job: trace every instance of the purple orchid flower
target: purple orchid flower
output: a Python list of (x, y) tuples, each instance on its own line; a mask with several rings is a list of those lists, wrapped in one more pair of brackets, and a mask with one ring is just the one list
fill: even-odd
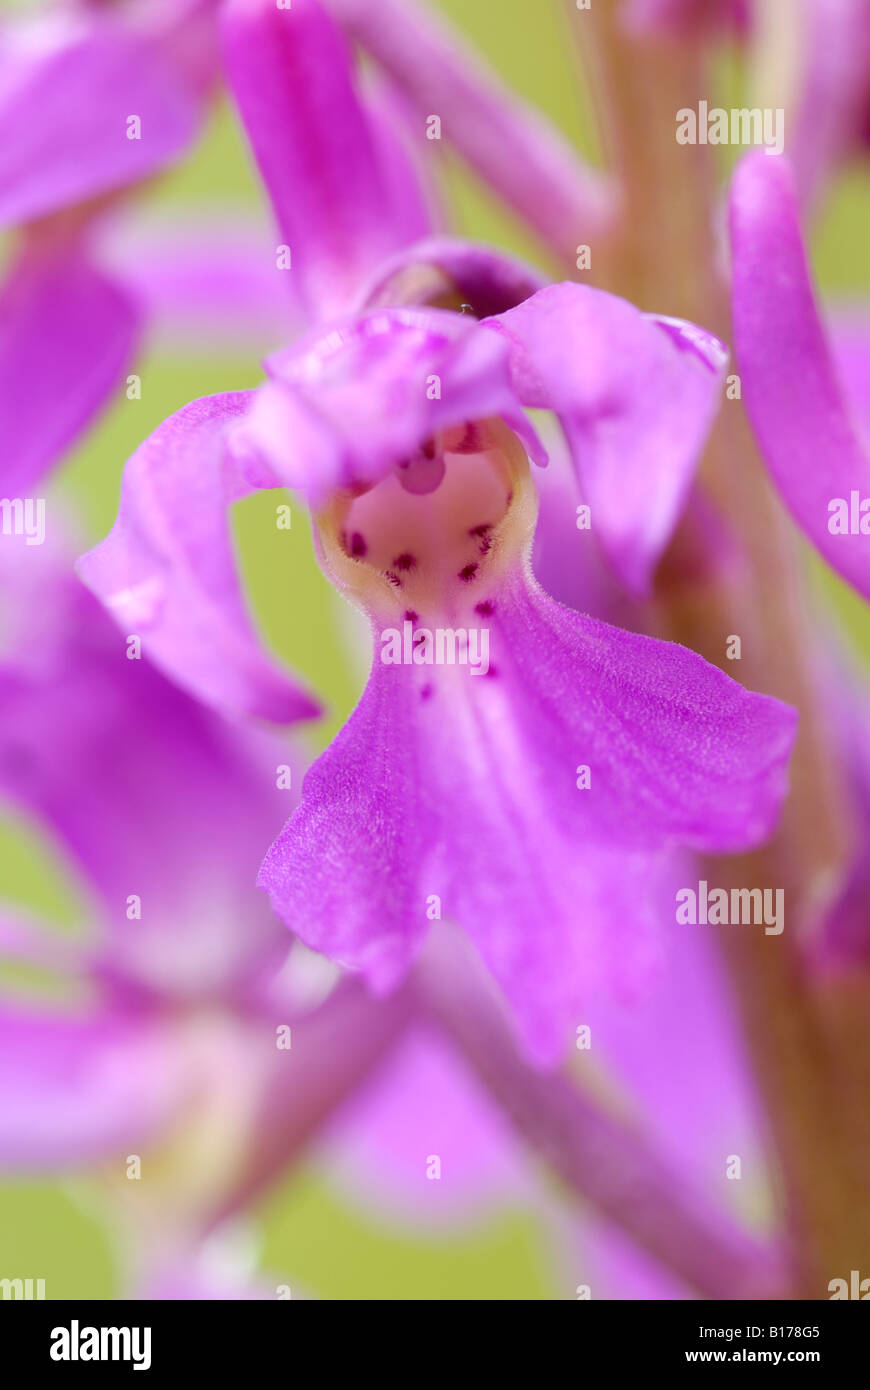
[(3, 473), (4, 492), (26, 494), (93, 418), (122, 379), (138, 339), (142, 315), (135, 292), (101, 265), (97, 233), (106, 211), (120, 204), (132, 189), (182, 156), (200, 130), (215, 69), (209, 26), (213, 0), (164, 0), (118, 8), (72, 2), (36, 18), (3, 20), (0, 31), (0, 228), (22, 228), (0, 288), (0, 410), (7, 444)]
[[(72, 939), (12, 908), (0, 911), (0, 951), (5, 959), (64, 980), (75, 1002), (66, 1008), (20, 996), (0, 1003), (0, 1163), (8, 1170), (101, 1164), (123, 1228), (132, 1223), (133, 1278), (150, 1287), (169, 1267), (191, 1261), (202, 1238), (288, 1163), (310, 1132), (359, 1079), (358, 1062), (377, 1060), (401, 1021), (340, 984), (319, 1007), (307, 1002), (296, 973), (280, 973), (288, 956), (288, 937), (253, 886), (264, 839), (280, 825), (298, 759), (276, 736), (234, 728), (168, 683), (146, 661), (128, 659), (129, 646), (48, 545), (38, 552), (5, 544), (1, 556), (4, 593), (15, 587), (21, 631), (13, 625), (0, 674), (0, 793), (53, 837), (85, 898), (89, 932)], [(169, 1187), (153, 1175), (139, 1202), (123, 1179), (130, 1152), (148, 1161), (156, 1146), (193, 1144), (192, 1173), (173, 1168)], [(207, 1165), (195, 1145), (198, 1128), (222, 1137)], [(293, 1054), (276, 1047), (277, 1030), (293, 1026)]]
[[(315, 502), (322, 565), (328, 574), (370, 617), (377, 651), (367, 692), (349, 725), (308, 776), (300, 810), (273, 847), (260, 874), (278, 912), (310, 943), (385, 989), (403, 974), (422, 939), (433, 902), (464, 922), (520, 1014), (529, 1045), (541, 1056), (557, 1053), (575, 1008), (578, 984), (649, 880), (660, 849), (680, 843), (721, 852), (754, 843), (770, 833), (782, 795), (794, 717), (775, 702), (749, 695), (689, 652), (617, 631), (562, 608), (542, 592), (527, 567), (537, 507), (525, 451), (510, 423), (537, 450), (520, 406), (556, 402), (565, 415), (575, 401), (593, 478), (619, 486), (611, 440), (624, 438), (626, 459), (648, 425), (660, 451), (667, 440), (661, 396), (643, 393), (650, 359), (671, 366), (682, 432), (692, 406), (706, 421), (716, 372), (687, 330), (663, 326), (611, 297), (573, 285), (545, 290), (514, 310), (482, 324), (438, 310), (382, 310), (349, 322), (270, 361), (271, 380), (256, 397), (215, 398), (184, 408), (143, 445), (125, 479), (121, 515), (110, 537), (80, 563), (85, 581), (130, 623), (132, 606), (145, 596), (137, 626), (163, 661), (214, 697), (214, 649), (201, 615), (230, 610), (235, 578), (218, 549), (225, 501), (257, 485), (301, 487)], [(492, 657), (482, 678), (411, 651), (408, 666), (383, 661), (385, 634), (419, 628), (488, 632)], [(579, 369), (560, 370), (547, 345), (577, 334)], [(268, 707), (261, 684), (234, 669), (234, 696), (243, 682), (260, 711)], [(201, 495), (196, 533), (187, 526), (193, 484)], [(589, 768), (591, 792), (577, 791), (579, 765)], [(429, 399), (425, 384), (435, 376), (441, 389)]]
[[(295, 487), (315, 509), (321, 562), (329, 577), (370, 617), (377, 650), (369, 686), (350, 724), (309, 775), (300, 811), (273, 847), (260, 876), (280, 914), (311, 944), (387, 989), (405, 972), (439, 906), (465, 923), (520, 1015), (526, 1040), (539, 1057), (556, 1055), (575, 1008), (578, 986), (655, 870), (660, 850), (681, 843), (721, 852), (756, 843), (771, 831), (781, 798), (794, 718), (777, 704), (745, 693), (690, 653), (618, 632), (562, 608), (542, 593), (528, 567), (537, 504), (526, 455), (547, 461), (524, 408), (555, 411), (571, 449), (603, 548), (626, 584), (644, 590), (686, 498), (691, 475), (717, 405), (726, 354), (718, 341), (690, 324), (641, 313), (615, 296), (568, 283), (538, 290), (496, 255), (459, 243), (426, 244), (425, 263), (452, 305), (457, 291), (486, 319), (429, 306), (414, 280), (415, 248), (368, 270), (370, 291), (385, 307), (340, 317), (267, 362), (268, 382), (257, 392), (195, 402), (170, 419), (138, 451), (126, 473), (118, 522), (107, 540), (80, 563), (84, 579), (168, 672), (215, 704), (280, 719), (286, 696), (262, 670), (243, 609), (226, 533), (225, 505), (258, 488)], [(297, 11), (231, 4), (223, 20), (235, 91), (279, 218), (310, 207), (308, 232), (299, 227), (301, 265), (317, 302), (346, 298), (348, 228), (366, 227), (357, 277), (384, 251), (369, 186), (350, 183), (337, 220), (330, 192), (348, 161), (375, 170), (376, 155), (322, 8), (309, 0)], [(339, 142), (328, 141), (306, 83), (315, 56), (327, 51), (333, 101), (351, 105)], [(437, 631), (491, 642), (491, 657), (459, 670), (434, 664)], [(291, 99), (306, 141), (320, 150), (315, 178), (298, 150), (282, 161), (278, 136)], [(411, 278), (414, 307), (389, 307)]]
[(802, 237), (796, 193), (787, 162), (749, 154), (736, 169), (731, 192), (732, 290), (736, 346), (747, 410), (770, 474), (797, 524), (832, 568), (866, 597), (870, 597), (870, 514), (870, 464), (862, 421), (851, 401), (816, 303)]

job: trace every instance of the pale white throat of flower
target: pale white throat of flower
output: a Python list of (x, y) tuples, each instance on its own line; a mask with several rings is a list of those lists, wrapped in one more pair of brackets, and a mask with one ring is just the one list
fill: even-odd
[(385, 479), (363, 492), (338, 492), (314, 518), (321, 566), (332, 583), (377, 623), (401, 626), (404, 620), (425, 625), (478, 623), (494, 612), (504, 575), (529, 555), (537, 513), (537, 497), (525, 451), (517, 436), (498, 419), (452, 429), (434, 440), (409, 464), (400, 465)]

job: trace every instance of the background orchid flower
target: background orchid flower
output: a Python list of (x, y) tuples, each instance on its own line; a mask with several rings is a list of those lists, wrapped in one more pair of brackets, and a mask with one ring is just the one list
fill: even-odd
[[(318, 1010), (282, 970), (289, 938), (253, 887), (263, 839), (279, 825), (298, 758), (278, 737), (232, 727), (165, 681), (146, 661), (128, 659), (129, 647), (70, 573), (62, 557), (21, 547), (2, 556), (4, 589), (17, 571), (25, 618), (0, 669), (0, 792), (48, 833), (78, 877), (90, 922), (75, 939), (11, 908), (0, 912), (0, 950), (5, 962), (60, 981), (78, 1002), (64, 1008), (45, 999), (6, 995), (0, 1007), (0, 1161), (6, 1170), (100, 1165), (105, 1190), (129, 1242), (130, 1277), (143, 1281), (165, 1279), (173, 1262), (190, 1261), (210, 1229), (242, 1207), (254, 1190), (287, 1164), (311, 1130), (357, 1082), (359, 1063), (387, 1047), (403, 1011), (368, 1016), (372, 1005), (341, 988)], [(130, 1178), (131, 1153), (146, 1166), (141, 1190)], [(292, 1027), (293, 1050), (278, 1048), (277, 1034)]]
[[(834, 179), (843, 166), (860, 155), (866, 142), (870, 109), (870, 14), (863, 0), (800, 0), (800, 4), (766, 14), (763, 7), (756, 6), (755, 77), (755, 101), (784, 107), (787, 132), (785, 148), (794, 171), (798, 197), (803, 210), (818, 214)], [(782, 56), (785, 45), (789, 54), (785, 62)]]
[(102, 267), (95, 234), (102, 215), (133, 188), (179, 158), (191, 144), (202, 123), (215, 64), (209, 56), (209, 0), (162, 0), (157, 4), (114, 7), (77, 3), (57, 6), (41, 16), (6, 18), (0, 28), (0, 228), (22, 228), (0, 288), (0, 411), (12, 434), (3, 470), (3, 490), (24, 495), (58, 459), (119, 385), (138, 341), (141, 315), (135, 295)]
[(870, 553), (867, 546), (870, 518), (870, 470), (863, 421), (849, 397), (817, 307), (801, 233), (797, 200), (787, 163), (748, 155), (734, 175), (731, 202), (733, 308), (737, 353), (750, 418), (771, 475), (794, 519), (830, 565), (864, 595), (870, 598)]

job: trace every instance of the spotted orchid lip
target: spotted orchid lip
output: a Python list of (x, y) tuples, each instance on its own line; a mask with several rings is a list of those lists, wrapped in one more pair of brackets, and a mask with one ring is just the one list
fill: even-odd
[(315, 516), (321, 565), (332, 582), (372, 616), (417, 619), (422, 614), (456, 614), (484, 603), (491, 587), (497, 587), (506, 568), (529, 553), (537, 512), (537, 494), (531, 479), (528, 458), (520, 441), (500, 420), (490, 419), (448, 432), (438, 440), (435, 450), (444, 467), (440, 483), (427, 493), (409, 493), (403, 486), (400, 469), (360, 495), (345, 489)]

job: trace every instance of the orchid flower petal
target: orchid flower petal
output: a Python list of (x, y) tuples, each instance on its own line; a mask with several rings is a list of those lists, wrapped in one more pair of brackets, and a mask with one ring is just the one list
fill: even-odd
[(162, 210), (133, 218), (113, 219), (100, 229), (97, 245), (101, 265), (109, 267), (148, 320), (149, 348), (207, 356), (247, 353), (258, 359), (285, 342), (306, 323), (299, 305), (293, 300), (291, 278), (275, 271), (273, 235), (262, 220), (240, 215), (231, 207), (222, 203), (176, 210), (170, 224)]
[(139, 448), (126, 467), (118, 519), (107, 538), (79, 561), (79, 574), (109, 610), (125, 633), (139, 635), (143, 651), (180, 685), (221, 710), (288, 722), (317, 715), (318, 707), (294, 680), (264, 656), (250, 622), (240, 588), (227, 519), (227, 506), (257, 488), (281, 485), (261, 470), (253, 477), (227, 448), (226, 431), (244, 415), (250, 405), (250, 393), (238, 393), (195, 400), (165, 422)]
[(553, 409), (559, 415), (572, 453), (583, 493), (591, 508), (591, 524), (618, 576), (632, 592), (644, 593), (681, 512), (718, 405), (727, 355), (719, 340), (688, 323), (644, 314), (615, 295), (567, 282), (550, 287), (487, 323), (511, 343), (514, 383), (523, 405)]
[(147, 1141), (178, 1111), (185, 1098), (170, 1039), (164, 1037), (155, 1022), (108, 1009), (87, 1018), (54, 1016), (5, 1007), (0, 1010), (0, 1162), (5, 1168), (42, 1169), (118, 1156)]
[(802, 531), (835, 571), (870, 599), (870, 540), (864, 530), (870, 503), (870, 456), (856, 424), (816, 303), (802, 237), (796, 195), (787, 162), (755, 152), (745, 157), (735, 172), (731, 194), (732, 288), (735, 343), (745, 403), (761, 452), (782, 499)]
[(349, 54), (341, 33), (317, 0), (299, 0), (290, 8), (277, 8), (272, 0), (229, 0), (222, 10), (221, 28), (229, 80), (291, 257), (291, 273), (300, 283), (300, 294), (312, 319), (326, 319), (346, 305), (359, 279), (400, 243), (405, 227), (392, 226), (390, 193), (394, 181), (382, 158), (383, 149), (354, 86)]
[(2, 489), (5, 496), (27, 496), (121, 384), (131, 358), (138, 327), (138, 314), (127, 293), (93, 266), (79, 251), (65, 252), (28, 244), (11, 267), (0, 293), (0, 417), (3, 421)]
[(107, 11), (96, 15), (51, 16), (37, 21), (3, 26), (6, 49), (0, 68), (0, 225), (7, 226), (32, 220), (144, 179), (179, 157), (197, 133), (202, 101), (181, 65), (175, 65), (156, 34), (136, 30)]
[(435, 16), (403, 0), (380, 0), (374, 7), (369, 0), (330, 0), (331, 8), (348, 31), (406, 91), (425, 121), (437, 112), (443, 135), (564, 262), (574, 265), (577, 245), (602, 232), (613, 212), (613, 196), (601, 176), (586, 167), (565, 139), (531, 108), (520, 103)]
[(795, 77), (796, 97), (794, 114), (790, 117), (787, 150), (793, 169), (800, 200), (805, 207), (813, 205), (844, 159), (852, 154), (861, 137), (862, 120), (866, 119), (870, 63), (870, 10), (864, 0), (807, 0), (800, 8), (798, 24), (802, 57)]
[[(365, 692), (351, 720), (306, 776), (301, 805), (265, 858), (260, 878), (278, 914), (311, 946), (367, 976), (374, 989), (388, 990), (408, 967), (428, 928), (433, 903), (464, 926), (515, 1009), (528, 1050), (542, 1061), (556, 1057), (585, 988), (622, 978), (655, 929), (654, 895), (662, 851), (680, 845), (726, 853), (758, 843), (771, 833), (785, 790), (785, 767), (794, 734), (794, 712), (766, 697), (751, 694), (686, 649), (619, 631), (559, 607), (521, 571), (485, 598), (493, 664), (488, 679), (475, 680), (469, 671), (375, 663)], [(590, 787), (577, 790), (578, 763), (590, 769)]]
[(266, 361), (270, 382), (259, 391), (250, 415), (238, 432), (239, 444), (247, 440), (261, 452), (283, 484), (301, 491), (317, 506), (338, 489), (372, 485), (414, 454), (437, 432), (486, 416), (501, 415), (539, 452), (510, 384), (507, 346), (469, 317), (432, 309), (382, 309), (338, 324), (327, 334), (317, 334)]
[[(104, 977), (135, 979), (167, 994), (189, 996), (243, 984), (286, 953), (286, 935), (252, 890), (264, 845), (279, 827), (295, 797), (296, 755), (271, 732), (235, 728), (163, 677), (147, 660), (128, 660), (124, 640), (97, 602), (70, 572), (67, 558), (44, 547), (22, 551), (14, 575), (7, 555), (2, 579), (37, 612), (50, 612), (50, 619), (17, 634), (0, 664), (0, 794), (47, 832), (95, 910), (97, 933), (91, 953), (92, 969)], [(51, 931), (29, 931), (15, 919), (0, 923), (0, 949), (65, 961), (73, 950)], [(291, 788), (276, 786), (276, 768), (284, 767)], [(129, 918), (131, 895), (136, 895), (140, 917)]]

